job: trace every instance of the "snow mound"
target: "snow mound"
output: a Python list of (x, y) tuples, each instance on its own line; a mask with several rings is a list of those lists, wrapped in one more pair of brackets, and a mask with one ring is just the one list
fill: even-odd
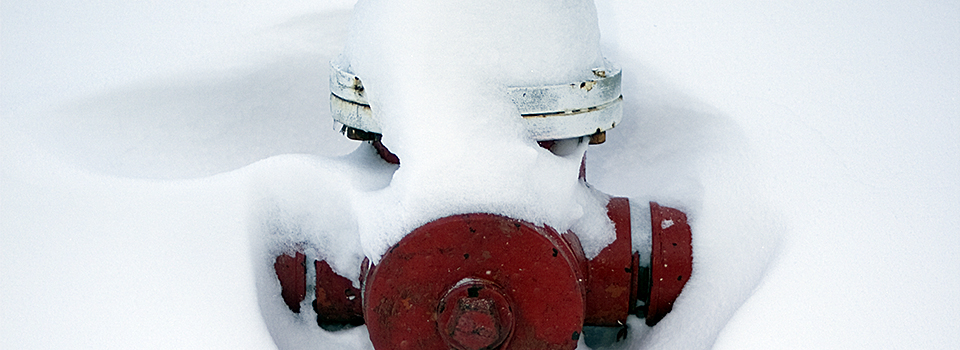
[[(468, 4), (433, 1), (396, 2), (371, 0), (357, 3), (347, 43), (337, 65), (360, 77), (375, 117), (380, 121), (384, 144), (402, 161), (388, 188), (361, 196), (357, 205), (361, 244), (364, 254), (376, 262), (386, 249), (415, 228), (439, 217), (468, 212), (490, 212), (551, 226), (562, 232), (572, 227), (584, 213), (602, 211), (603, 201), (596, 201), (577, 179), (583, 149), (561, 158), (541, 148), (525, 134), (517, 110), (503, 90), (509, 86), (557, 84), (590, 78), (593, 68), (602, 67), (596, 11), (591, 1), (488, 2)], [(605, 223), (606, 230), (584, 238), (586, 252), (592, 256), (613, 239), (611, 223)]]

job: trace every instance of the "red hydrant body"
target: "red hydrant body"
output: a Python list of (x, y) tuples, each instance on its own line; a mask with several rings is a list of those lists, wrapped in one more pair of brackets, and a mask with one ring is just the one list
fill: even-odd
[[(309, 261), (299, 251), (277, 257), (274, 266), (284, 300), (291, 312), (298, 313), (302, 301), (311, 297), (321, 327), (331, 330), (365, 323), (372, 343), (376, 349), (575, 349), (586, 326), (625, 328), (630, 313), (645, 319), (652, 327), (669, 312), (692, 272), (691, 232), (685, 213), (653, 203), (631, 203), (627, 198), (613, 197), (606, 204), (606, 218), (582, 217), (583, 222), (613, 222), (615, 240), (588, 259), (580, 242), (582, 232), (558, 232), (555, 228), (490, 213), (469, 213), (442, 217), (409, 232), (380, 256), (367, 257), (360, 269), (358, 289), (349, 278), (337, 275), (326, 261)], [(589, 70), (587, 80), (558, 85), (506, 88), (506, 94), (512, 99), (531, 138), (558, 156), (568, 156), (586, 142), (597, 144), (605, 142), (605, 132), (618, 124), (622, 118), (619, 68), (608, 66)], [(330, 85), (332, 113), (348, 138), (370, 142), (383, 161), (399, 165), (402, 160), (380, 143), (382, 129), (367, 98), (369, 93), (358, 76), (332, 64)], [(585, 162), (581, 160), (580, 185), (589, 192), (585, 174)], [(304, 282), (312, 274), (316, 281)], [(634, 242), (651, 242), (646, 247)]]
[[(668, 313), (692, 271), (692, 258), (690, 229), (682, 212), (650, 203), (652, 242), (650, 263), (640, 262), (638, 252), (632, 251), (629, 201), (625, 198), (612, 198), (608, 204), (608, 216), (615, 224), (617, 239), (592, 259), (585, 258), (576, 233), (568, 232), (561, 234), (549, 227), (540, 227), (523, 221), (497, 215), (480, 213), (449, 216), (429, 223), (413, 231), (388, 250), (375, 266), (366, 262), (362, 269), (363, 291), (354, 289), (347, 278), (335, 275), (323, 261), (316, 262), (315, 306), (319, 322), (331, 324), (366, 324), (374, 347), (383, 349), (574, 349), (585, 326), (623, 327), (630, 313), (645, 317), (648, 325), (653, 325)], [(279, 256), (275, 265), (285, 300), (294, 312), (302, 299), (303, 274), (299, 264), (289, 264), (290, 256)]]

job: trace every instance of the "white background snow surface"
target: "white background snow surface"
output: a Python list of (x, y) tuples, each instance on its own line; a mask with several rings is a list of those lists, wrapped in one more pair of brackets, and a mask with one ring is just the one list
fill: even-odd
[[(960, 5), (954, 3), (709, 1), (683, 5), (667, 1), (597, 2), (603, 54), (623, 68), (624, 121), (608, 134), (608, 143), (588, 149), (588, 180), (604, 193), (681, 207), (690, 213), (694, 229), (695, 271), (671, 314), (651, 330), (631, 318), (631, 336), (616, 349), (918, 348), (960, 348), (960, 70)], [(251, 234), (263, 219), (265, 197), (277, 206), (304, 210), (280, 213), (305, 224), (352, 229), (348, 212), (336, 222), (311, 221), (308, 214), (343, 209), (340, 183), (371, 190), (387, 186), (390, 169), (371, 165), (369, 155), (333, 130), (327, 104), (327, 63), (342, 49), (353, 2), (260, 1), (70, 2), (38, 0), (0, 2), (0, 155), (0, 349), (118, 348), (275, 349), (267, 324), (280, 323), (258, 301), (261, 241)], [(363, 327), (333, 335), (292, 322), (291, 337), (288, 347), (365, 348)], [(332, 196), (324, 201), (310, 201), (311, 192)], [(352, 245), (349, 239), (319, 250)]]

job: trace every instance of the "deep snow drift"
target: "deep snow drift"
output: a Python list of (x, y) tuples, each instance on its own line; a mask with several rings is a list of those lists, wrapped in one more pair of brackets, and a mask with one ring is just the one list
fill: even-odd
[[(285, 347), (368, 348), (364, 327), (328, 334), (308, 322), (269, 313), (285, 307), (259, 305), (256, 293), (269, 243), (257, 239), (257, 227), (269, 216), (331, 249), (359, 250), (360, 240), (324, 233), (361, 230), (350, 193), (388, 188), (395, 168), (378, 162), (370, 150), (344, 139), (332, 129), (326, 102), (327, 63), (343, 48), (351, 4), (173, 2), (159, 5), (112, 2), (70, 3), (2, 2), (0, 215), (0, 348), (273, 348), (267, 322), (288, 322)], [(624, 69), (624, 121), (608, 134), (608, 143), (587, 149), (587, 180), (606, 193), (682, 207), (692, 215), (696, 270), (671, 314), (653, 329), (632, 318), (630, 337), (615, 348), (955, 348), (960, 346), (960, 257), (960, 68), (960, 8), (954, 4), (881, 4), (710, 2), (690, 8), (659, 1), (630, 4), (598, 2), (601, 53)], [(429, 169), (431, 160), (449, 161), (404, 139), (384, 140), (413, 168)], [(439, 55), (448, 46), (423, 44), (434, 56), (408, 58), (407, 64)], [(533, 143), (510, 141), (484, 146), (525, 148)], [(482, 94), (462, 97), (467, 105), (485, 102)], [(406, 183), (410, 192), (420, 176), (408, 172)], [(510, 186), (509, 177), (495, 177), (496, 186)], [(396, 43), (414, 39), (397, 30)], [(477, 60), (490, 60), (491, 51), (480, 51)], [(490, 140), (506, 141), (514, 135), (498, 134)], [(420, 198), (451, 194), (447, 189)]]

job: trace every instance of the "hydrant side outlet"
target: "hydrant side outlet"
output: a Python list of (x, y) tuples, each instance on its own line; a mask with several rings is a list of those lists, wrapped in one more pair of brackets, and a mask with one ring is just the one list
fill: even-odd
[(586, 282), (587, 296), (587, 306), (585, 324), (592, 326), (619, 326), (625, 324), (633, 300), (632, 293), (635, 289), (632, 285), (635, 272), (632, 266), (633, 260), (631, 235), (629, 199), (621, 197), (613, 197), (607, 204), (608, 217), (613, 221), (616, 233), (615, 241), (606, 247), (595, 257), (588, 261), (589, 271)]
[(680, 294), (683, 287), (692, 273), (692, 243), (691, 230), (684, 213), (676, 209), (660, 206), (654, 202), (650, 202), (652, 233), (652, 254), (651, 254), (649, 303), (646, 316), (646, 323), (652, 327), (671, 311), (674, 302)]

